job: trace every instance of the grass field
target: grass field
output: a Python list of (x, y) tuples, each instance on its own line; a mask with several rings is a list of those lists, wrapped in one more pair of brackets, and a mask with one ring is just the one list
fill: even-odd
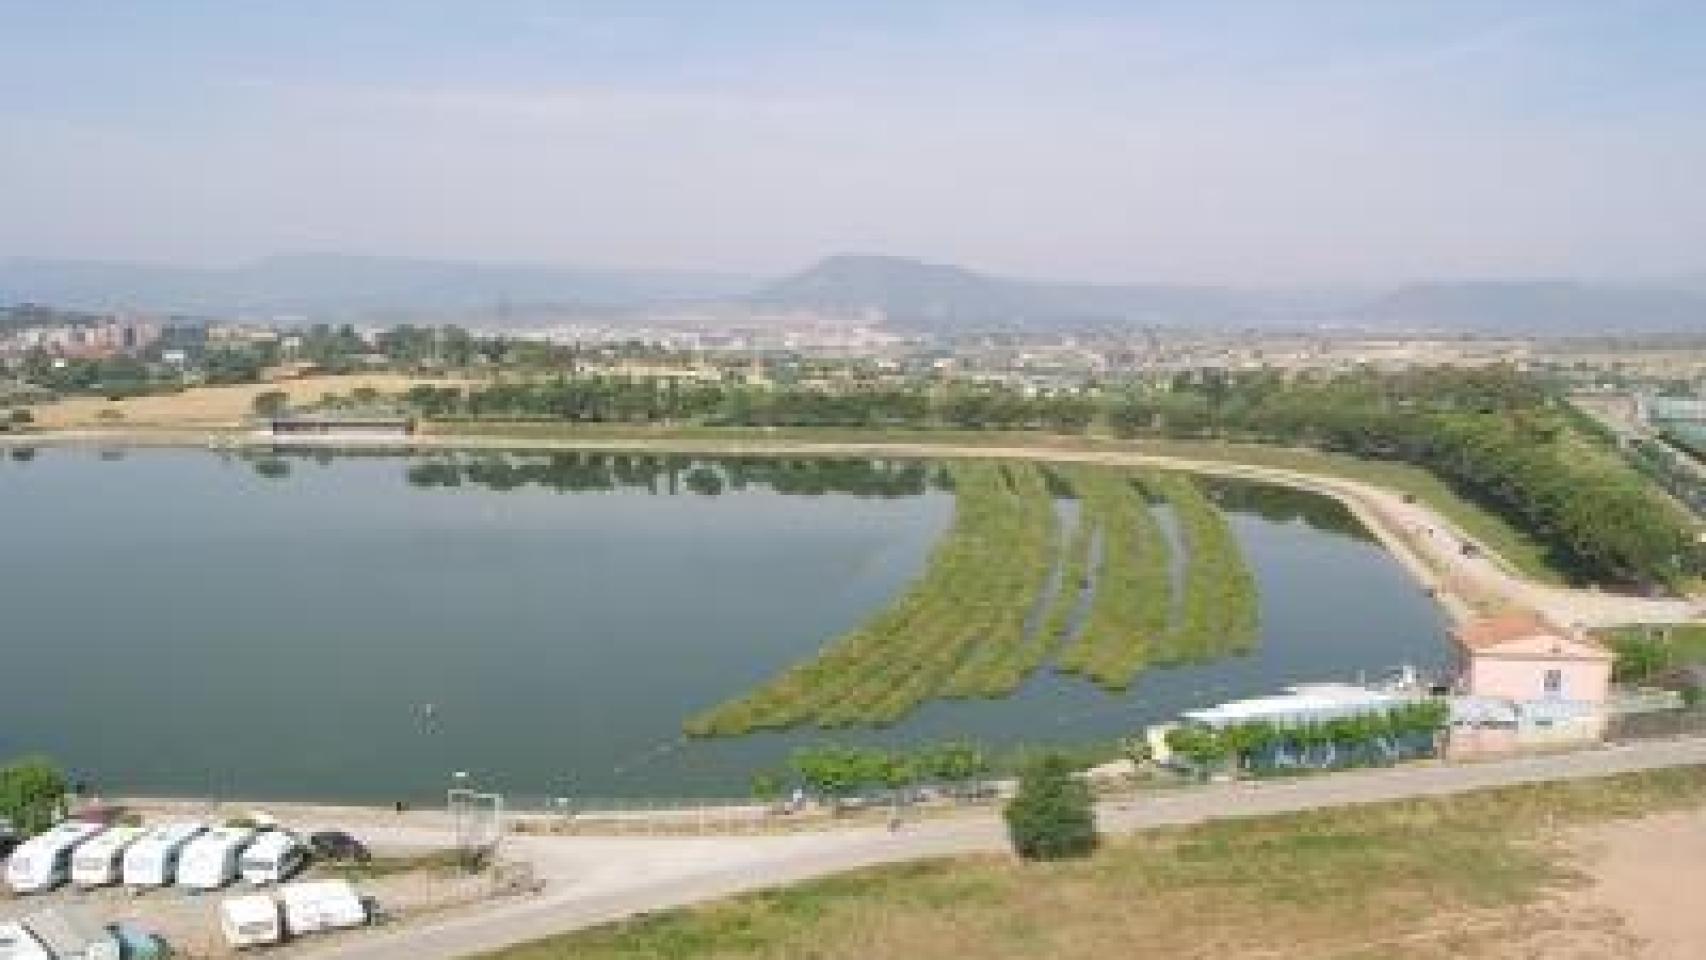
[(1706, 768), (1687, 768), (1588, 781), (1523, 786), (1463, 795), (1161, 830), (1112, 841), (1087, 862), (1029, 865), (1004, 856), (953, 859), (882, 868), (624, 922), (492, 954), (488, 960), (660, 960), (807, 957), (822, 960), (952, 957), (1096, 960), (1133, 956), (1195, 958), (1471, 958), (1518, 956), (1626, 956), (1624, 952), (1534, 952), (1533, 937), (1550, 933), (1580, 947), (1591, 932), (1575, 928), (1605, 920), (1557, 902), (1584, 879), (1566, 831), (1650, 813), (1706, 807)]
[(1126, 441), (1103, 437), (1078, 437), (1026, 432), (931, 430), (871, 430), (840, 428), (778, 428), (650, 427), (627, 425), (579, 425), (556, 423), (457, 422), (429, 424), (428, 432), (454, 436), (511, 436), (519, 439), (680, 441), (697, 443), (724, 442), (918, 443), (977, 447), (1032, 447), (1044, 449), (1107, 451), (1133, 450), (1149, 454), (1276, 468), (1363, 481), (1417, 497), (1503, 557), (1524, 574), (1541, 582), (1560, 583), (1564, 578), (1548, 561), (1545, 547), (1501, 517), (1463, 498), (1450, 486), (1426, 470), (1399, 462), (1370, 460), (1307, 449), (1231, 442), (1146, 439)]

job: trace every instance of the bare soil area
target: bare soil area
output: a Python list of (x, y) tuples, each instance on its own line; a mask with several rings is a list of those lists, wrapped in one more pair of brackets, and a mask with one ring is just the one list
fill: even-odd
[(1579, 898), (1588, 909), (1608, 910), (1621, 917), (1636, 942), (1633, 951), (1611, 955), (1646, 960), (1698, 960), (1706, 955), (1706, 808), (1650, 815), (1637, 820), (1619, 822), (1581, 832), (1578, 840), (1584, 871), (1592, 882)]
[(71, 398), (31, 408), (38, 426), (47, 430), (121, 427), (229, 429), (240, 425), (251, 412), (255, 396), (273, 390), (284, 391), (295, 405), (317, 400), (327, 393), (346, 394), (364, 386), (388, 394), (400, 392), (418, 383), (432, 383), (439, 386), (466, 385), (462, 380), (426, 380), (395, 374), (339, 376), (319, 376), (255, 384), (195, 388), (174, 394), (139, 397), (113, 401), (96, 397)]

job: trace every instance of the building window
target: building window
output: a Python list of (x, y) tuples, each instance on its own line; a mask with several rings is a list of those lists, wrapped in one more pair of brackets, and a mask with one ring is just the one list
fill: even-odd
[(1545, 694), (1549, 696), (1556, 696), (1562, 693), (1563, 687), (1563, 675), (1561, 669), (1547, 669), (1544, 675), (1543, 684)]

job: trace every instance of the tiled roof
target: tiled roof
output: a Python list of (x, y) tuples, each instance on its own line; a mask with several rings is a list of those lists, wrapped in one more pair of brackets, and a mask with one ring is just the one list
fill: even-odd
[(1458, 628), (1454, 635), (1457, 642), (1464, 649), (1471, 652), (1485, 651), (1522, 641), (1536, 638), (1554, 641), (1551, 645), (1553, 655), (1564, 653), (1566, 648), (1575, 657), (1598, 659), (1611, 655), (1585, 634), (1561, 629), (1536, 613), (1524, 611), (1501, 614), (1472, 621)]
[(1535, 636), (1563, 636), (1564, 634), (1536, 613), (1524, 611), (1483, 618), (1472, 621), (1459, 628), (1455, 635), (1459, 644), (1470, 650), (1477, 650), (1500, 645), (1514, 640)]

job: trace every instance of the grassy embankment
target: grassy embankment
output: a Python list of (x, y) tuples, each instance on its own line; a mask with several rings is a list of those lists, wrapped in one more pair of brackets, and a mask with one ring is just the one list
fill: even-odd
[(1448, 484), (1421, 468), (1393, 461), (1373, 460), (1303, 448), (1229, 442), (1068, 436), (1028, 432), (822, 428), (645, 427), (628, 425), (491, 422), (431, 423), (428, 431), (445, 436), (512, 437), (519, 440), (592, 441), (636, 440), (714, 445), (725, 443), (927, 444), (967, 447), (1030, 447), (1042, 450), (1137, 453), (1281, 469), (1366, 482), (1415, 497), (1497, 553), (1525, 575), (1546, 583), (1563, 583), (1564, 577), (1549, 564), (1545, 547), (1500, 516), (1464, 498)]
[(1596, 780), (1511, 787), (1468, 794), (1165, 829), (1111, 840), (1094, 858), (1079, 862), (1029, 865), (1007, 856), (966, 857), (879, 868), (605, 926), (491, 954), (487, 960), (612, 960), (789, 957), (858, 960), (943, 956), (1104, 960), (1114, 957), (1449, 958), (1529, 955), (1527, 937), (1606, 922), (1547, 899), (1580, 883), (1563, 830), (1661, 811), (1699, 808), (1706, 800), (1706, 768), (1686, 768)]

